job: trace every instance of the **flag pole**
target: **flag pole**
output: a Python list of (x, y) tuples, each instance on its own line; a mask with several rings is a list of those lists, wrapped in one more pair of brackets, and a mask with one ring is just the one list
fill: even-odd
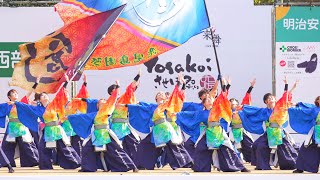
[[(123, 11), (127, 4), (124, 4), (122, 8), (120, 13), (119, 13), (115, 19), (115, 20), (104, 33), (98, 41), (94, 46), (90, 52), (87, 56), (83, 62), (79, 62), (80, 64), (77, 68), (75, 72), (74, 72), (72, 76), (69, 80), (69, 82), (73, 80), (76, 76), (77, 75), (79, 74), (77, 73), (81, 73), (82, 75), (81, 69), (85, 67), (84, 66), (87, 62), (95, 50), (102, 40), (103, 40), (110, 29)], [(59, 92), (63, 86), (61, 85), (58, 90), (57, 92)], [(68, 75), (68, 70), (66, 72)], [(83, 54), (85, 55), (88, 53)]]
[[(218, 74), (221, 78), (221, 71), (219, 62), (217, 54), (217, 52), (214, 40), (214, 35), (211, 27), (210, 18), (207, 8), (206, 1), (204, 0), (205, 8), (209, 23), (209, 26), (211, 38), (214, 51), (214, 53), (216, 61), (218, 72)], [(220, 80), (220, 81), (221, 89), (223, 85), (222, 84), (222, 80)]]

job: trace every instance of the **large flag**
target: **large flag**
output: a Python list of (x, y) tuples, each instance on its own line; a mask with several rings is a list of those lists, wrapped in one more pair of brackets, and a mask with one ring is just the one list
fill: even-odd
[(89, 16), (117, 7), (127, 2), (127, 6), (116, 22), (111, 28), (105, 39), (99, 45), (86, 65), (85, 69), (92, 70), (104, 70), (136, 65), (146, 62), (151, 59), (184, 43), (193, 36), (199, 34), (204, 29), (209, 28), (209, 23), (204, 0), (113, 0), (62, 0), (62, 2), (57, 4), (55, 7), (63, 21), (68, 24), (75, 20)]
[(29, 43), (20, 45), (21, 61), (15, 65), (12, 81), (11, 85), (18, 86), (24, 89), (30, 89), (39, 75), (41, 78), (37, 90), (42, 92), (53, 93), (57, 92), (62, 83), (65, 81), (64, 76), (65, 72), (70, 78), (77, 75), (101, 40), (124, 9), (125, 5), (122, 5), (117, 8), (101, 13), (74, 21), (58, 30), (33, 43)]

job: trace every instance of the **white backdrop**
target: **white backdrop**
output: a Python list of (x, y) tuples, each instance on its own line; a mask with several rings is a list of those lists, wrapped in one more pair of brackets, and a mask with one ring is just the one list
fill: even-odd
[[(249, 0), (235, 1), (231, 3), (221, 0), (211, 0), (207, 2), (211, 23), (216, 29), (216, 33), (221, 38), (221, 42), (217, 48), (222, 74), (230, 76), (232, 80), (232, 86), (230, 90), (230, 97), (235, 97), (241, 99), (249, 86), (249, 80), (255, 77), (257, 78), (257, 85), (253, 92), (253, 101), (255, 105), (263, 106), (262, 97), (266, 92), (271, 92), (272, 88), (271, 83), (272, 64), (271, 51), (271, 7), (254, 7), (253, 2)], [(204, 34), (200, 34), (181, 46), (160, 56), (158, 63), (164, 66), (167, 62), (171, 61), (173, 65), (181, 64), (186, 70), (186, 56), (190, 54), (192, 63), (197, 63), (197, 65), (212, 66), (211, 72), (207, 69), (202, 73), (198, 72), (200, 71), (183, 74), (190, 75), (195, 82), (196, 86), (199, 86), (200, 80), (204, 75), (212, 75), (215, 79), (217, 76), (217, 70), (211, 41), (204, 38)], [(94, 91), (98, 93), (91, 93), (92, 97), (101, 97), (101, 95), (106, 93), (107, 86), (116, 79), (120, 79), (123, 86), (128, 84), (138, 71), (139, 67), (130, 67), (127, 68), (111, 70), (108, 72), (98, 71), (88, 71), (89, 79), (89, 92)], [(143, 75), (141, 79), (141, 85), (137, 93), (138, 99), (146, 101), (154, 101), (154, 96), (157, 90), (170, 91), (174, 88), (166, 88), (162, 85), (155, 83), (154, 79), (159, 75), (163, 78), (171, 79), (177, 76), (177, 72), (170, 76), (167, 69), (163, 74), (155, 73), (154, 67), (151, 74), (147, 72), (146, 66), (142, 65)], [(198, 89), (187, 89), (187, 101), (199, 101), (197, 95)], [(205, 60), (212, 59), (209, 63)]]
[[(272, 49), (271, 26), (271, 6), (258, 6), (254, 7), (252, 0), (227, 1), (223, 0), (206, 0), (212, 26), (216, 28), (216, 33), (221, 38), (219, 46), (217, 48), (222, 74), (230, 76), (232, 80), (232, 84), (229, 97), (235, 97), (241, 100), (249, 86), (249, 82), (253, 77), (257, 78), (257, 83), (252, 93), (253, 101), (253, 105), (260, 106), (265, 106), (262, 100), (264, 94), (272, 91)], [(141, 66), (142, 70), (141, 84), (137, 92), (137, 97), (139, 101), (148, 101), (153, 102), (155, 93), (160, 90), (167, 91), (171, 91), (173, 88), (169, 81), (166, 89), (162, 83), (159, 84), (155, 82), (157, 75), (165, 80), (174, 79), (177, 75), (177, 73), (170, 74), (167, 69), (162, 73), (157, 73), (155, 69), (159, 70), (169, 62), (172, 62), (173, 70), (179, 63), (185, 71), (184, 74), (192, 77), (194, 81), (194, 85), (187, 90), (187, 101), (192, 101), (199, 102), (197, 95), (198, 90), (196, 86), (200, 86), (200, 79), (207, 74), (217, 78), (217, 70), (211, 41), (206, 39), (203, 33), (192, 38), (188, 42), (177, 48), (160, 56), (156, 66), (152, 68), (152, 73), (149, 73), (145, 65), (112, 70), (108, 71), (86, 71), (88, 78), (88, 87), (91, 97), (96, 98), (106, 97), (107, 93), (107, 87), (117, 79), (120, 79), (122, 93), (126, 86), (131, 82)], [(52, 8), (0, 8), (0, 15), (2, 25), (0, 29), (0, 42), (23, 42), (34, 41), (64, 25), (58, 15)], [(0, 78), (0, 102), (6, 101), (6, 93), (10, 88), (7, 84), (9, 78)], [(196, 62), (196, 69), (200, 66), (204, 66), (205, 72), (200, 72), (198, 68), (196, 72), (186, 73), (187, 65), (186, 61), (188, 53), (191, 57), (191, 65)], [(297, 88), (297, 93), (304, 93), (302, 86)], [(24, 94), (26, 92), (14, 86), (20, 93)], [(77, 88), (81, 85), (82, 81), (80, 81)], [(283, 89), (281, 84), (279, 92)], [(210, 72), (208, 66), (212, 67)], [(281, 77), (276, 80), (280, 81)]]
[[(232, 80), (232, 86), (230, 90), (230, 97), (235, 97), (241, 99), (249, 85), (249, 80), (255, 77), (257, 78), (257, 85), (253, 92), (253, 103), (258, 106), (263, 106), (262, 98), (263, 94), (272, 90), (271, 81), (272, 66), (271, 62), (271, 7), (254, 7), (252, 0), (245, 0), (229, 2), (222, 0), (207, 0), (208, 9), (212, 26), (216, 27), (216, 32), (222, 40), (217, 49), (223, 75), (229, 75)], [(0, 17), (4, 17), (1, 22), (4, 25), (0, 30), (0, 42), (23, 42), (34, 41), (62, 26), (63, 24), (58, 15), (52, 8), (0, 8)], [(126, 85), (131, 81), (141, 66), (143, 73), (141, 80), (141, 86), (137, 92), (137, 96), (140, 101), (153, 101), (156, 91), (161, 90), (166, 91), (170, 91), (174, 88), (169, 82), (166, 89), (162, 83), (163, 80), (166, 81), (177, 76), (176, 72), (170, 75), (168, 69), (161, 73), (155, 73), (155, 66), (149, 74), (145, 65), (107, 71), (87, 71), (88, 79), (89, 83), (88, 86), (91, 96), (95, 98), (106, 96), (106, 88), (118, 78), (122, 86), (122, 92)], [(184, 72), (185, 75), (191, 76), (195, 83), (187, 91), (187, 101), (199, 101), (197, 95), (200, 79), (205, 75), (212, 75), (215, 79), (217, 76), (217, 72), (213, 50), (210, 40), (206, 40), (203, 33), (194, 37), (183, 45), (175, 49), (160, 56), (157, 67), (165, 66), (167, 62), (172, 62), (173, 70), (178, 63), (186, 70), (186, 58), (189, 53), (191, 57), (191, 64), (196, 63), (196, 67), (203, 65), (205, 69), (204, 73), (198, 70), (190, 73)], [(0, 88), (0, 92), (6, 92), (10, 88), (7, 86), (8, 78), (0, 79), (1, 84)], [(160, 85), (155, 82), (157, 75), (162, 77)], [(4, 93), (0, 97), (2, 103), (6, 98)], [(211, 66), (211, 71), (208, 70), (207, 66)], [(208, 63), (207, 59), (211, 59)]]

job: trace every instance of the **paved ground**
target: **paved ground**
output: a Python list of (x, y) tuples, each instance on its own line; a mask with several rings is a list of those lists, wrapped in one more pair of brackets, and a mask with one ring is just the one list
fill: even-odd
[[(234, 175), (239, 174), (237, 175), (264, 174), (271, 174), (278, 175), (283, 174), (292, 175), (292, 170), (282, 170), (276, 169), (268, 171), (260, 171), (254, 170), (254, 167), (249, 164), (245, 164), (246, 167), (252, 171), (249, 173), (233, 172), (235, 173), (219, 172), (213, 169), (211, 173), (194, 173), (191, 169), (187, 168), (180, 169), (176, 170), (172, 170), (169, 166), (167, 166), (161, 169), (156, 169), (152, 171), (150, 170), (141, 170), (137, 173), (129, 172), (124, 173), (108, 172), (104, 172), (100, 171), (93, 173), (79, 173), (78, 170), (64, 170), (57, 166), (54, 167), (54, 170), (39, 170), (38, 167), (28, 168), (22, 168), (18, 167), (14, 168), (15, 172), (16, 173), (10, 174), (7, 173), (7, 168), (0, 168), (0, 176), (9, 176), (7, 177), (13, 176), (17, 177), (18, 176), (41, 176), (39, 177), (48, 176), (101, 176), (105, 176), (130, 175), (134, 176), (147, 175), (170, 175), (168, 176), (175, 175), (201, 175), (199, 176), (206, 175)], [(319, 174), (315, 174), (319, 177)], [(308, 172), (304, 174), (309, 174)]]

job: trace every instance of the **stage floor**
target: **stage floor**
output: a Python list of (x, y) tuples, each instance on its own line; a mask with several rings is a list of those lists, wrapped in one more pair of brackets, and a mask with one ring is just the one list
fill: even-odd
[[(219, 175), (226, 176), (232, 176), (236, 175), (245, 176), (253, 176), (257, 180), (259, 180), (256, 175), (271, 175), (297, 175), (292, 173), (292, 170), (282, 170), (276, 169), (265, 171), (254, 170), (254, 166), (252, 166), (246, 162), (245, 166), (251, 171), (250, 173), (234, 172), (219, 172), (213, 169), (211, 173), (197, 173), (193, 172), (190, 168), (184, 168), (173, 170), (168, 166), (160, 169), (150, 170), (141, 170), (135, 173), (131, 171), (129, 172), (104, 172), (100, 170), (96, 172), (92, 173), (88, 173), (78, 172), (79, 169), (73, 170), (64, 170), (58, 166), (54, 166), (54, 170), (39, 170), (38, 167), (26, 168), (16, 167), (14, 168), (15, 172), (11, 174), (8, 173), (8, 169), (5, 167), (0, 169), (0, 176), (13, 177), (24, 177), (24, 179), (28, 177), (32, 177), (37, 179), (36, 177), (47, 180), (46, 176), (47, 177), (57, 177), (61, 176), (65, 177), (70, 176), (86, 178), (90, 178), (90, 176), (96, 177), (109, 176), (118, 176), (122, 175), (139, 176), (157, 176), (161, 175), (170, 176), (177, 176), (182, 175), (189, 176), (187, 175), (196, 176), (209, 176), (214, 175), (221, 176)], [(303, 173), (309, 176), (315, 175), (320, 178), (319, 174)]]

